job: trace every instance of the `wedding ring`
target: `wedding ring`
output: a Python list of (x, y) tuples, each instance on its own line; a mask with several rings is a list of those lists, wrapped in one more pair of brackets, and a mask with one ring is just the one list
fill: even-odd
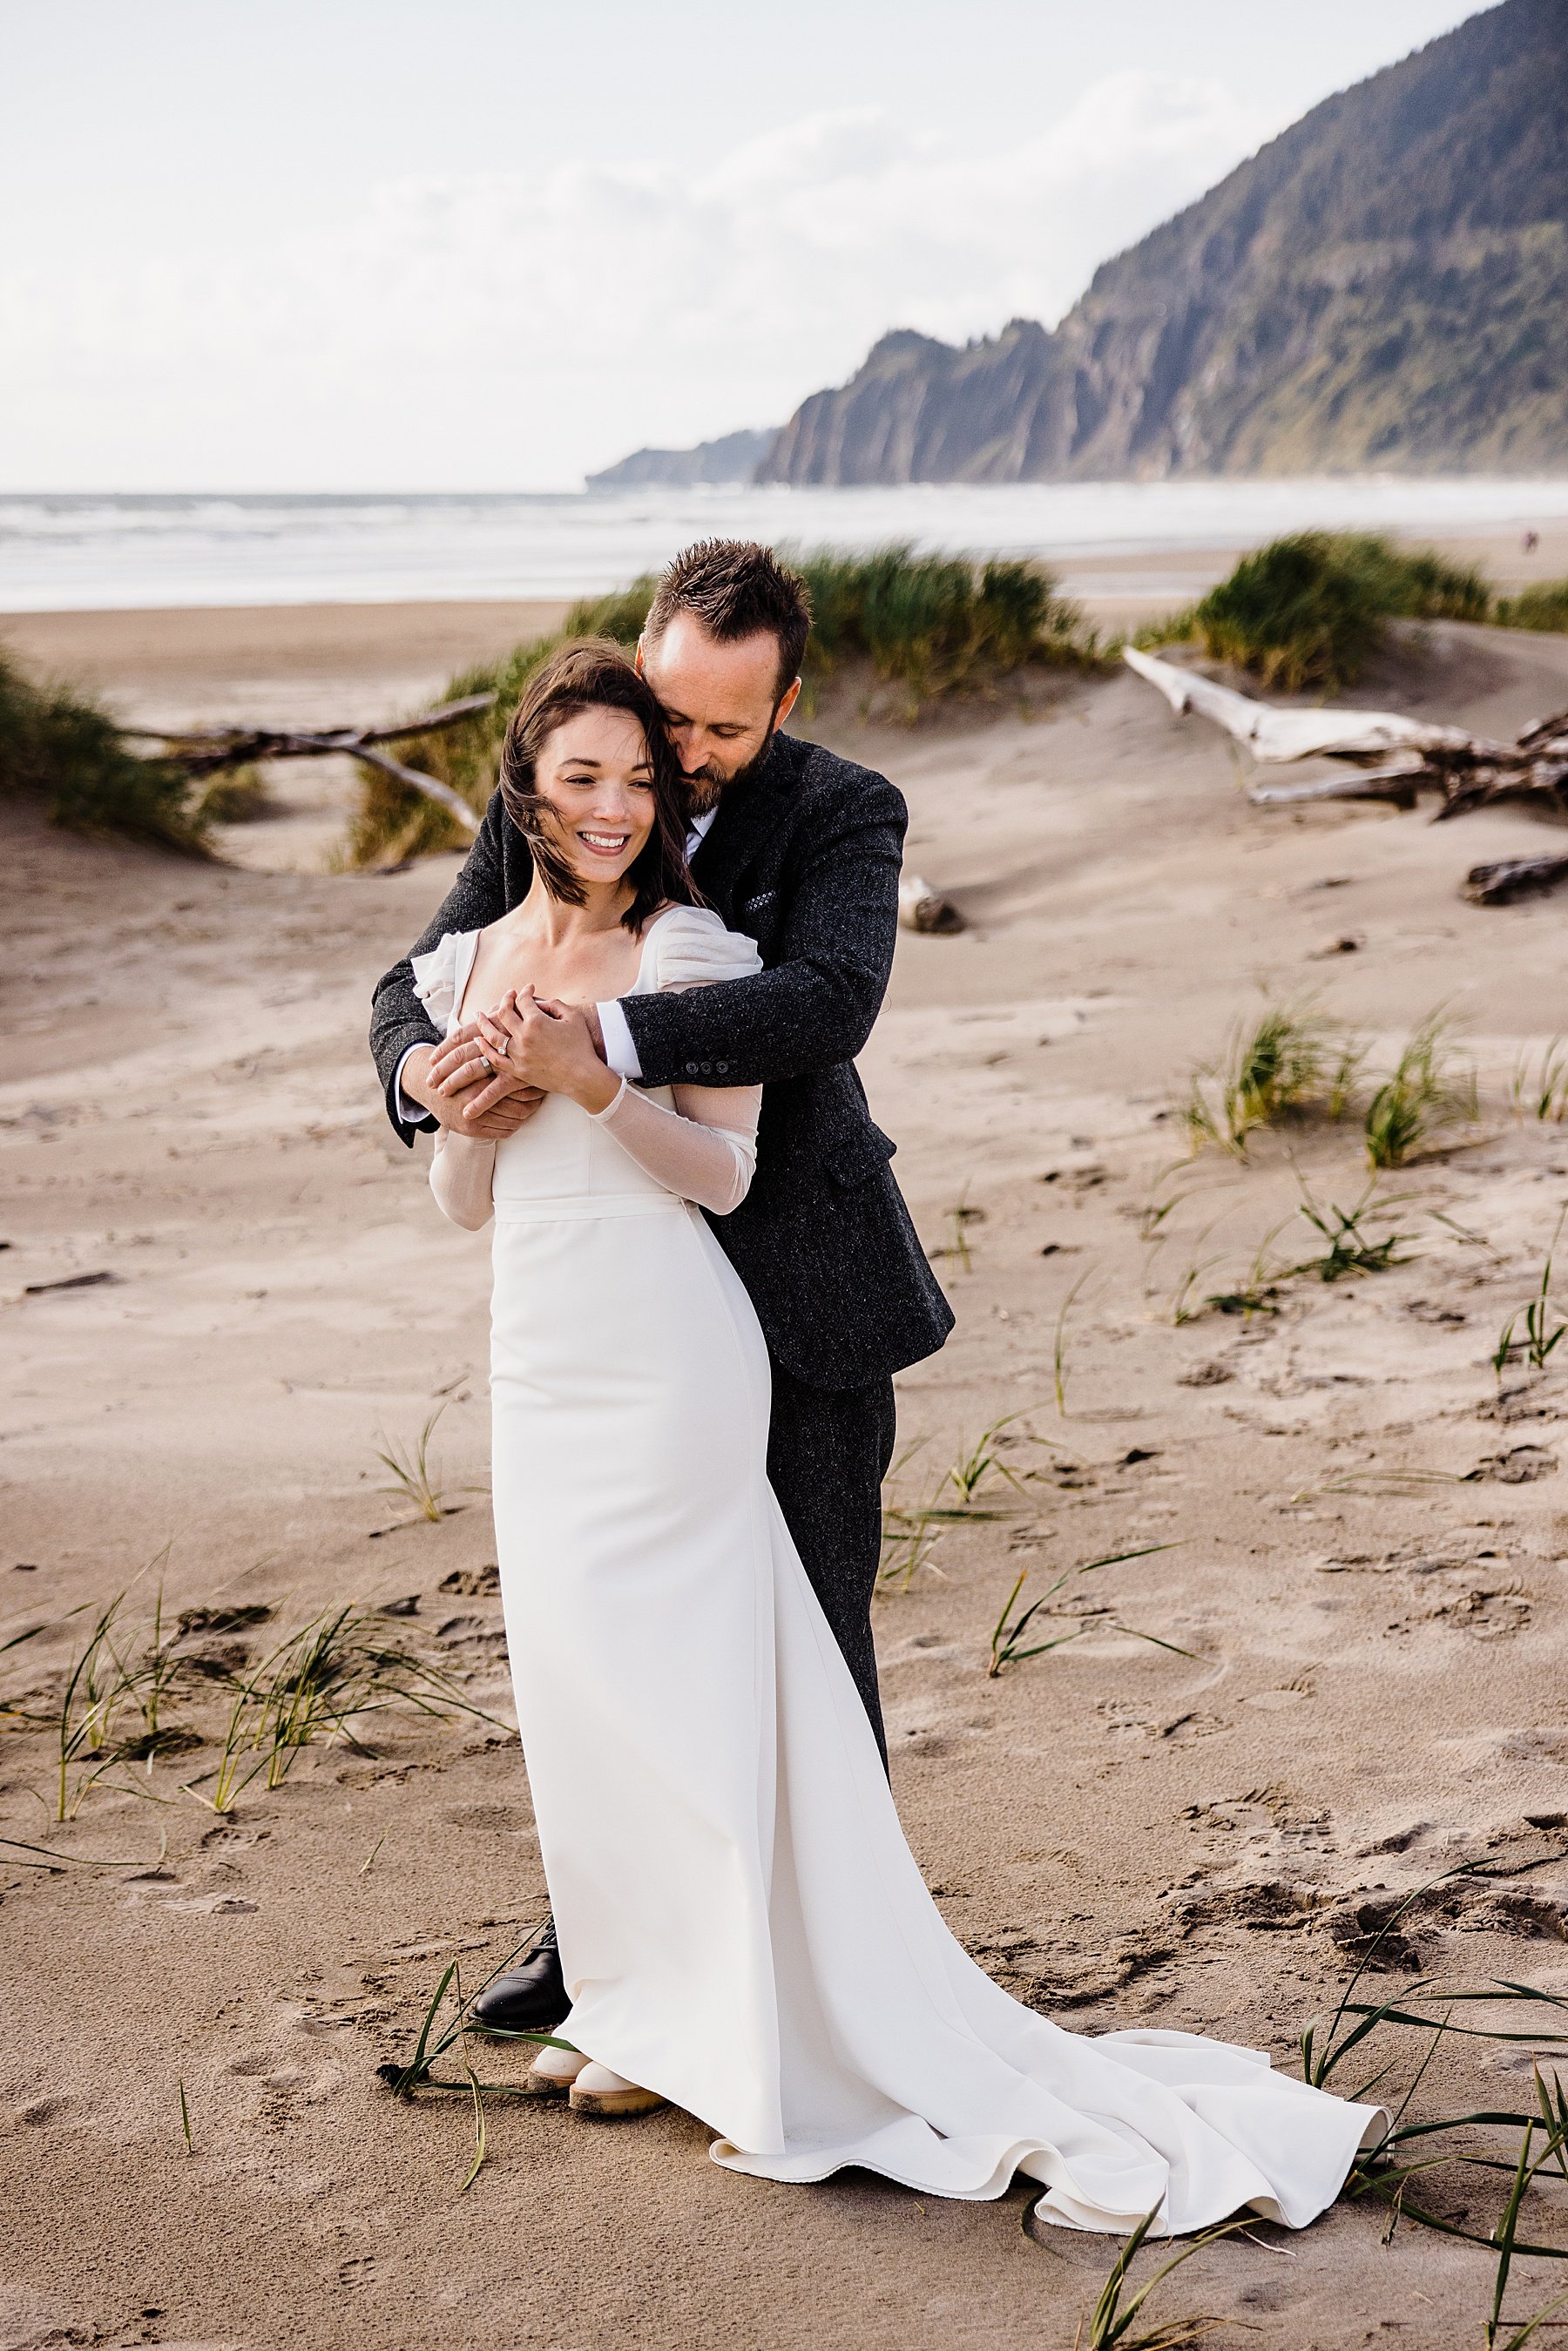
[(490, 1060), (482, 1053), (478, 1058), (478, 1065), (487, 1079), (493, 1079), (496, 1074), (495, 1067)]

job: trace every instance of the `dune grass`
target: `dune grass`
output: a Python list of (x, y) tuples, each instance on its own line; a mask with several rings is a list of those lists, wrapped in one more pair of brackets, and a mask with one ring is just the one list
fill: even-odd
[(1568, 1208), (1561, 1212), (1549, 1246), (1537, 1290), (1522, 1311), (1524, 1336), (1518, 1336), (1520, 1311), (1511, 1316), (1503, 1326), (1491, 1361), (1500, 1383), (1509, 1364), (1517, 1359), (1527, 1360), (1535, 1371), (1542, 1371), (1568, 1332), (1568, 1318), (1563, 1317), (1552, 1295), (1553, 1261)]
[(41, 802), (51, 822), (77, 831), (125, 836), (190, 854), (203, 854), (215, 809), (208, 809), (173, 762), (131, 754), (107, 714), (91, 699), (62, 684), (38, 683), (0, 652), (0, 798)]
[(946, 1484), (951, 1487), (965, 1512), (970, 1512), (990, 1481), (999, 1479), (1021, 1495), (1025, 1489), (1016, 1473), (999, 1457), (998, 1448), (1004, 1440), (1002, 1433), (1022, 1416), (1021, 1409), (992, 1422), (971, 1445), (967, 1438), (961, 1439), (957, 1457), (946, 1474)]
[[(1131, 2287), (1130, 2271), (1159, 2214), (1159, 2205), (1144, 2215), (1117, 2254), (1089, 2319), (1082, 2351), (1181, 2351), (1202, 2341), (1222, 2321), (1208, 2315), (1182, 2317), (1160, 2321), (1149, 2330), (1130, 2334), (1152, 2292), (1175, 2270), (1220, 2239), (1250, 2226), (1248, 2215), (1228, 2220), (1185, 2241), (1134, 2292)], [(1025, 2211), (1025, 2229), (1039, 2200), (1038, 2196)]]
[(1407, 1261), (1399, 1249), (1410, 1236), (1393, 1230), (1375, 1238), (1365, 1228), (1364, 1219), (1374, 1213), (1384, 1221), (1396, 1201), (1375, 1202), (1375, 1177), (1349, 1210), (1335, 1204), (1320, 1205), (1302, 1182), (1303, 1197), (1300, 1212), (1326, 1245), (1322, 1251), (1291, 1268), (1291, 1278), (1311, 1278), (1326, 1284), (1388, 1270)]
[(884, 1481), (881, 1564), (875, 1587), (879, 1593), (907, 1592), (915, 1574), (932, 1564), (931, 1555), (946, 1524), (992, 1520), (1003, 1513), (982, 1504), (994, 1483), (1001, 1482), (1021, 1496), (1026, 1490), (1018, 1475), (999, 1458), (998, 1447), (1011, 1441), (1005, 1434), (1022, 1415), (1020, 1410), (992, 1422), (973, 1440), (962, 1437), (954, 1464), (936, 1474), (922, 1499), (912, 1503), (893, 1499), (899, 1479), (911, 1459), (924, 1447), (921, 1442), (904, 1448)]
[(1405, 549), (1381, 535), (1309, 530), (1281, 538), (1250, 553), (1198, 603), (1141, 632), (1139, 642), (1155, 643), (1197, 638), (1212, 658), (1236, 663), (1274, 691), (1333, 693), (1354, 682), (1393, 617), (1487, 622), (1493, 614), (1493, 591), (1476, 568), (1452, 564), (1431, 549)]
[(1097, 1558), (1061, 1571), (1042, 1593), (1014, 1617), (1013, 1612), (1028, 1576), (1027, 1567), (1018, 1574), (990, 1636), (987, 1677), (998, 1678), (1009, 1665), (1059, 1649), (1099, 1630), (1109, 1630), (1141, 1640), (1188, 1658), (1194, 1654), (1156, 1635), (1125, 1625), (1112, 1616), (1113, 1602), (1075, 1622), (1069, 1631), (1025, 1645), (1034, 1619), (1042, 1609), (1054, 1615), (1048, 1604), (1080, 1577), (1174, 1547), (1171, 1542), (1161, 1542)]
[(1335, 1057), (1331, 1024), (1310, 1006), (1270, 1004), (1254, 1022), (1239, 1024), (1222, 1058), (1195, 1071), (1182, 1113), (1194, 1154), (1211, 1144), (1244, 1158), (1249, 1134), (1317, 1105), (1331, 1107), (1332, 1097), (1343, 1094), (1343, 1053)]
[(1511, 1098), (1515, 1117), (1521, 1122), (1531, 1116), (1539, 1122), (1562, 1123), (1568, 1115), (1568, 1040), (1558, 1035), (1538, 1049), (1526, 1048), (1517, 1061), (1511, 1088)]
[(881, 1554), (875, 1589), (878, 1594), (908, 1591), (915, 1575), (927, 1568), (940, 1578), (943, 1572), (933, 1564), (932, 1555), (943, 1531), (944, 1522), (961, 1515), (940, 1506), (946, 1479), (938, 1479), (922, 1501), (913, 1504), (888, 1504), (883, 1510)]
[(1533, 632), (1568, 633), (1568, 578), (1530, 585), (1512, 596), (1497, 599), (1492, 616), (1498, 625)]
[[(507, 726), (528, 679), (561, 642), (572, 635), (602, 633), (581, 624), (582, 606), (577, 606), (560, 632), (515, 648), (498, 663), (471, 668), (455, 675), (439, 698), (444, 703), (493, 691), (497, 698), (491, 709), (458, 726), (402, 740), (399, 747), (399, 763), (427, 774), (453, 789), (480, 816), (496, 787), (500, 746)], [(344, 858), (351, 867), (396, 865), (426, 855), (467, 849), (470, 838), (446, 809), (377, 768), (360, 763), (360, 799), (349, 829)]]
[[(948, 695), (981, 694), (1037, 666), (1093, 668), (1104, 655), (1077, 606), (1061, 597), (1051, 575), (1028, 561), (919, 555), (901, 545), (861, 556), (820, 552), (792, 558), (806, 577), (815, 615), (803, 673), (807, 705), (828, 682), (861, 664), (901, 694), (904, 716)], [(606, 636), (631, 651), (640, 634), (657, 581), (647, 574), (623, 589), (574, 604), (559, 632), (451, 680), (443, 700), (494, 691), (493, 708), (465, 724), (402, 743), (401, 762), (447, 783), (479, 814), (495, 789), (500, 741), (527, 680), (559, 644), (579, 637)], [(361, 800), (350, 830), (345, 857), (351, 866), (384, 865), (468, 845), (459, 825), (444, 810), (382, 772), (361, 767)]]
[(1430, 1147), (1447, 1129), (1479, 1116), (1475, 1075), (1456, 1068), (1454, 1051), (1444, 1018), (1437, 1013), (1416, 1030), (1403, 1050), (1395, 1068), (1374, 1092), (1365, 1113), (1364, 1128), (1367, 1159), (1375, 1171), (1400, 1166), (1420, 1151)]
[(194, 803), (195, 819), (204, 831), (208, 825), (259, 822), (277, 812), (278, 803), (256, 764), (250, 764), (222, 770), (211, 776), (200, 789)]
[(213, 1784), (204, 1792), (200, 1780), (190, 1781), (183, 1790), (221, 1815), (231, 1812), (246, 1785), (260, 1776), (268, 1791), (279, 1787), (303, 1748), (319, 1742), (361, 1745), (352, 1725), (368, 1714), (396, 1707), (444, 1720), (463, 1715), (494, 1724), (497, 1720), (467, 1698), (451, 1675), (386, 1634), (375, 1612), (350, 1604), (326, 1611), (289, 1635), (254, 1669), (227, 1677), (233, 1699), (217, 1767), (201, 1777)]
[(1264, 1234), (1246, 1274), (1228, 1290), (1202, 1294), (1197, 1285), (1219, 1257), (1200, 1258), (1195, 1253), (1214, 1228), (1212, 1223), (1200, 1233), (1171, 1301), (1171, 1321), (1180, 1328), (1213, 1312), (1244, 1317), (1278, 1312), (1280, 1297), (1291, 1284), (1305, 1280), (1328, 1285), (1387, 1270), (1409, 1261), (1402, 1245), (1414, 1237), (1395, 1229), (1374, 1234), (1368, 1219), (1385, 1225), (1403, 1195), (1377, 1201), (1375, 1176), (1350, 1208), (1319, 1202), (1298, 1174), (1302, 1196), (1298, 1212), (1325, 1246), (1301, 1260), (1271, 1256), (1273, 1244), (1291, 1221), (1285, 1218)]
[[(63, 1678), (0, 1701), (0, 1712), (19, 1729), (46, 1731), (55, 1752), (47, 1810), (57, 1822), (72, 1821), (95, 1788), (169, 1803), (152, 1786), (153, 1766), (164, 1758), (205, 1749), (217, 1759), (178, 1791), (225, 1817), (254, 1780), (278, 1788), (303, 1748), (319, 1743), (359, 1744), (353, 1726), (365, 1715), (392, 1708), (444, 1720), (465, 1717), (494, 1723), (444, 1667), (388, 1634), (380, 1614), (352, 1603), (326, 1610), (300, 1626), (255, 1664), (242, 1646), (204, 1653), (192, 1641), (236, 1622), (248, 1626), (272, 1614), (266, 1608), (186, 1611), (170, 1629), (159, 1593), (150, 1622), (126, 1623), (127, 1591), (120, 1593), (97, 1614)], [(223, 1728), (208, 1729), (203, 1720), (215, 1700), (227, 1700)], [(52, 1629), (38, 1625), (21, 1639)]]
[[(1468, 1864), (1416, 1888), (1389, 1909), (1368, 1945), (1329, 2020), (1310, 2022), (1300, 2037), (1302, 2076), (1315, 2087), (1323, 2088), (1347, 2057), (1373, 2070), (1345, 2094), (1356, 2103), (1376, 2095), (1394, 2118), (1381, 2145), (1358, 2159), (1341, 2193), (1346, 2202), (1371, 2197), (1389, 2208), (1385, 2243), (1406, 2222), (1486, 2249), (1494, 2255), (1492, 2294), (1481, 2340), (1494, 2351), (1520, 2351), (1568, 2297), (1559, 2292), (1526, 2318), (1509, 2319), (1503, 2307), (1515, 2259), (1568, 2260), (1568, 2245), (1526, 2238), (1527, 2203), (1545, 2185), (1559, 2189), (1568, 2178), (1568, 2103), (1556, 2073), (1545, 2076), (1539, 2058), (1531, 2066), (1533, 2105), (1519, 2110), (1489, 2104), (1480, 2109), (1406, 2119), (1434, 2056), (1449, 2036), (1507, 2046), (1563, 2049), (1566, 2002), (1552, 1991), (1506, 1980), (1450, 1985), (1423, 1973), (1385, 2000), (1358, 1996), (1383, 1948), (1412, 1912), (1444, 1884), (1492, 1876), (1484, 1864)], [(1470, 2199), (1488, 2172), (1510, 2182), (1501, 2209), (1486, 2231), (1469, 2226)], [(1427, 2043), (1396, 2105), (1389, 2085), (1404, 2068), (1389, 2032), (1419, 2033)], [(1456, 2213), (1441, 2210), (1445, 2174), (1458, 2174), (1467, 2200)], [(1491, 2132), (1519, 2131), (1517, 2152), (1492, 2152)], [(1488, 2012), (1500, 2010), (1508, 2022), (1489, 2022)], [(1549, 2022), (1538, 2023), (1527, 2011), (1543, 2010)], [(1561, 2203), (1542, 2217), (1561, 2220)]]
[[(411, 2102), (420, 2093), (455, 2094), (471, 2105), (475, 2153), (456, 2192), (466, 2194), (485, 2164), (487, 2149), (486, 2097), (528, 2098), (534, 2095), (525, 2082), (480, 2082), (468, 2052), (467, 2027), (474, 2001), (529, 1949), (538, 1930), (535, 1928), (496, 1967), (473, 1996), (465, 1995), (458, 1960), (449, 1962), (424, 2012), (416, 2045), (406, 2064), (385, 2063), (375, 2068), (377, 2076), (392, 2095)], [(527, 2042), (537, 2048), (555, 2048), (576, 2054), (575, 2044), (545, 2032), (500, 2032), (487, 2027), (494, 2037)], [(464, 2078), (438, 2075), (434, 2069), (443, 2055), (455, 2046)], [(451, 1988), (456, 2014), (438, 2038), (434, 2037), (436, 2019)]]
[(378, 1449), (377, 1458), (392, 1474), (392, 1482), (378, 1489), (405, 1500), (415, 1517), (434, 1523), (452, 1513), (442, 1489), (434, 1483), (429, 1455), (431, 1437), (446, 1406), (444, 1402), (429, 1416), (417, 1439), (406, 1446), (383, 1436), (382, 1449)]
[(1027, 560), (994, 559), (979, 564), (958, 557), (918, 556), (907, 546), (892, 546), (863, 557), (817, 553), (800, 560), (813, 602), (813, 632), (808, 653), (807, 685), (823, 680), (857, 657), (867, 661), (876, 676), (906, 688), (910, 715), (926, 701), (946, 695), (983, 692), (1033, 664), (1090, 668), (1099, 656), (1098, 641), (1075, 604), (1061, 597), (1051, 575)]
[[(1251, 1135), (1311, 1117), (1339, 1123), (1355, 1107), (1369, 1051), (1364, 1040), (1328, 1020), (1311, 1005), (1270, 1004), (1255, 1020), (1239, 1022), (1222, 1056), (1196, 1067), (1178, 1109), (1194, 1157), (1211, 1145), (1245, 1160)], [(1363, 1111), (1366, 1159), (1375, 1172), (1395, 1168), (1436, 1144), (1447, 1132), (1479, 1116), (1476, 1072), (1458, 1064), (1448, 1018), (1438, 1010), (1409, 1037), (1392, 1070), (1375, 1084)]]

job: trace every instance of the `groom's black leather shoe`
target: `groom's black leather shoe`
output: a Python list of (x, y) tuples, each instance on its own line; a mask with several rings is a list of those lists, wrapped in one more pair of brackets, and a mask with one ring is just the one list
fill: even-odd
[(526, 1959), (518, 1968), (496, 1977), (472, 2003), (469, 2021), (478, 2030), (497, 2033), (549, 2033), (567, 2017), (570, 2003), (565, 1990), (552, 1917), (547, 1920)]

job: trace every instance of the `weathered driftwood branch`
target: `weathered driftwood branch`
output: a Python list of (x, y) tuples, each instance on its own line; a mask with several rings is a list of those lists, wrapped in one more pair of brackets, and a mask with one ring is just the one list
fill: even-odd
[[(1509, 745), (1394, 714), (1338, 709), (1279, 710), (1131, 647), (1123, 656), (1134, 672), (1155, 686), (1179, 716), (1195, 709), (1248, 745), (1260, 761), (1286, 762), (1322, 755), (1345, 763), (1352, 771), (1298, 783), (1254, 782), (1248, 796), (1258, 806), (1295, 806), (1323, 800), (1384, 800), (1409, 810), (1423, 790), (1437, 795), (1432, 821), (1441, 821), (1509, 800), (1552, 818), (1568, 814), (1568, 711), (1534, 723)], [(1466, 883), (1466, 894), (1480, 904), (1501, 903), (1525, 890), (1547, 888), (1568, 874), (1568, 859), (1544, 858), (1477, 867)]]
[(472, 838), (479, 830), (479, 820), (457, 792), (444, 782), (423, 772), (404, 767), (376, 748), (361, 744), (356, 747), (354, 756), (441, 805)]
[(1551, 857), (1503, 861), (1478, 865), (1469, 872), (1463, 893), (1475, 904), (1488, 905), (1505, 904), (1519, 896), (1549, 890), (1568, 877), (1568, 854)]
[(1421, 786), (1431, 787), (1424, 767), (1402, 765), (1347, 776), (1340, 774), (1302, 782), (1269, 782), (1249, 787), (1248, 796), (1254, 805), (1277, 807), (1300, 805), (1321, 800), (1385, 800), (1405, 809), (1414, 809)]
[(918, 874), (906, 872), (900, 879), (898, 897), (898, 919), (901, 926), (923, 934), (953, 935), (967, 928), (963, 915), (948, 898), (937, 892)]
[(493, 706), (496, 695), (488, 693), (463, 698), (419, 716), (380, 726), (274, 730), (230, 728), (182, 731), (125, 726), (117, 730), (124, 735), (159, 742), (167, 747), (163, 756), (196, 778), (228, 768), (260, 760), (348, 754), (361, 757), (366, 747), (413, 737), (458, 725)]
[[(1344, 709), (1277, 709), (1130, 646), (1122, 655), (1128, 665), (1159, 690), (1179, 716), (1193, 709), (1222, 726), (1266, 763), (1288, 763), (1314, 756), (1383, 759), (1390, 751), (1403, 748), (1424, 753), (1468, 753), (1479, 747), (1478, 739), (1460, 729), (1406, 718), (1400, 715)], [(1486, 750), (1502, 753), (1503, 747), (1488, 745)]]
[(1511, 800), (1524, 803), (1551, 817), (1568, 809), (1568, 758), (1540, 753), (1531, 755), (1525, 763), (1495, 767), (1479, 766), (1468, 775), (1451, 780), (1448, 799), (1435, 813), (1433, 821), (1441, 821), (1484, 805)]
[(479, 820), (458, 793), (440, 779), (402, 765), (374, 747), (413, 737), (461, 724), (494, 706), (495, 694), (486, 693), (461, 699), (419, 716), (385, 726), (306, 731), (227, 728), (184, 733), (134, 726), (119, 727), (120, 735), (163, 744), (162, 758), (183, 769), (193, 782), (225, 769), (264, 760), (348, 755), (362, 760), (443, 807), (471, 836), (477, 832)]

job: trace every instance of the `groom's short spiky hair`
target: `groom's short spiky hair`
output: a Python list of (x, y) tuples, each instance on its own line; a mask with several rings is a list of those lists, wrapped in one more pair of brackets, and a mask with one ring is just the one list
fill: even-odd
[(661, 577), (644, 624), (643, 639), (653, 643), (678, 612), (690, 612), (717, 643), (733, 643), (765, 632), (774, 635), (779, 646), (779, 695), (786, 691), (800, 673), (812, 617), (805, 579), (760, 543), (714, 538), (697, 542), (678, 555)]

